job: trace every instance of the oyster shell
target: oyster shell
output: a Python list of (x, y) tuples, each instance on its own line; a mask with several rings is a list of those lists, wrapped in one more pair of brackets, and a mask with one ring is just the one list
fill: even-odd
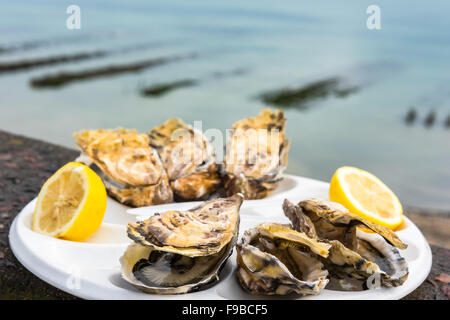
[(340, 204), (330, 201), (315, 199), (309, 199), (300, 202), (298, 204), (306, 215), (310, 218), (318, 234), (319, 238), (332, 239), (338, 240), (345, 244), (348, 243), (349, 238), (345, 239), (351, 228), (355, 226), (359, 226), (372, 231), (382, 236), (387, 241), (394, 246), (400, 249), (406, 249), (407, 247), (395, 233), (389, 229), (374, 223), (368, 221), (348, 211), (345, 207)]
[(220, 271), (231, 254), (237, 238), (239, 226), (239, 210), (244, 198), (240, 194), (227, 198), (221, 198), (205, 202), (201, 205), (187, 211), (169, 211), (154, 215), (146, 220), (132, 224), (128, 224), (128, 236), (134, 241), (127, 249), (121, 259), (122, 275), (124, 279), (145, 292), (159, 294), (174, 294), (185, 293), (199, 290), (211, 285), (218, 280)]
[(205, 198), (217, 190), (221, 183), (216, 164), (214, 150), (202, 132), (193, 128), (177, 118), (172, 118), (163, 124), (152, 129), (148, 134), (150, 141), (150, 145), (158, 151), (169, 178), (170, 184), (175, 196), (183, 200), (196, 200)]
[(289, 140), (285, 138), (284, 132), (286, 119), (282, 110), (273, 111), (269, 109), (264, 109), (258, 116), (241, 120), (234, 124), (230, 133), (223, 166), (224, 186), (227, 195), (238, 193), (243, 193), (247, 199), (258, 199), (263, 198), (270, 194), (277, 186), (282, 179), (281, 175), (287, 164), (289, 145)]
[(149, 140), (146, 134), (140, 134), (133, 130), (119, 128), (114, 130), (87, 130), (78, 132), (73, 135), (83, 155), (89, 159), (84, 161), (89, 165), (93, 162), (110, 195), (122, 203), (137, 207), (172, 202), (173, 196), (166, 173), (157, 152), (149, 146)]
[[(356, 215), (349, 213), (347, 209), (339, 204), (329, 201), (311, 199), (300, 202), (297, 207), (286, 199), (283, 204), (283, 208), (286, 215), (290, 220), (295, 230), (304, 232), (313, 238), (328, 242), (331, 246), (328, 258), (323, 260), (331, 276), (330, 287), (335, 289), (354, 290), (359, 290), (376, 287), (380, 285), (389, 286), (399, 286), (405, 281), (408, 275), (408, 269), (406, 261), (400, 254), (396, 246), (400, 248), (407, 248), (395, 233), (388, 229), (365, 220)], [(376, 283), (378, 278), (380, 282)]]
[(318, 256), (327, 257), (330, 245), (310, 238), (306, 234), (292, 230), (289, 226), (273, 223), (264, 223), (245, 232), (237, 247), (237, 276), (243, 288), (253, 294), (278, 295), (285, 295), (293, 293), (303, 295), (320, 293), (328, 282), (327, 278), (328, 274)]

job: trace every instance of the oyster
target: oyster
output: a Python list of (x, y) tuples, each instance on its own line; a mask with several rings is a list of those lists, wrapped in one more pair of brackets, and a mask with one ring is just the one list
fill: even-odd
[(323, 264), (318, 257), (327, 257), (330, 245), (311, 238), (303, 233), (292, 230), (289, 226), (273, 223), (264, 223), (245, 232), (237, 247), (237, 275), (242, 287), (253, 294), (278, 295), (285, 295), (293, 293), (303, 295), (320, 293), (328, 282), (327, 277), (328, 273), (324, 268)]
[(234, 124), (228, 139), (228, 143), (223, 165), (224, 187), (227, 195), (238, 193), (243, 193), (247, 199), (258, 199), (263, 198), (270, 194), (277, 186), (282, 179), (281, 175), (287, 164), (289, 145), (289, 140), (284, 135), (286, 119), (284, 117), (283, 111), (279, 110), (273, 111), (269, 109), (264, 109), (257, 117), (240, 120)]
[(404, 249), (406, 246), (395, 233), (388, 229), (370, 222), (351, 213), (344, 207), (334, 202), (314, 199), (301, 201), (297, 207), (286, 199), (283, 204), (283, 208), (286, 215), (290, 220), (295, 230), (304, 232), (313, 238), (328, 242), (331, 246), (328, 258), (323, 260), (331, 276), (330, 287), (337, 289), (350, 290), (359, 290), (376, 287), (380, 285), (387, 286), (399, 286), (405, 281), (408, 275), (408, 269), (406, 261), (400, 254), (398, 248)]
[(231, 254), (237, 238), (239, 225), (239, 210), (244, 198), (240, 194), (227, 198), (221, 198), (205, 202), (201, 205), (187, 211), (169, 211), (154, 215), (148, 219), (134, 224), (128, 224), (128, 236), (134, 241), (127, 249), (121, 259), (122, 275), (124, 279), (145, 292), (159, 294), (176, 294), (197, 291), (215, 283), (218, 279), (220, 271)]
[(221, 183), (216, 164), (214, 150), (204, 135), (199, 131), (188, 125), (178, 118), (172, 118), (163, 124), (152, 129), (148, 134), (150, 141), (150, 145), (157, 150), (162, 160), (165, 169), (168, 175), (171, 187), (176, 197), (182, 200), (196, 200), (205, 198), (217, 190)]
[(407, 247), (394, 232), (389, 229), (368, 221), (355, 214), (349, 212), (345, 207), (340, 204), (330, 201), (314, 199), (310, 199), (308, 200), (302, 201), (298, 204), (306, 215), (310, 217), (316, 228), (319, 238), (334, 239), (338, 240), (345, 244), (348, 240), (345, 237), (353, 226), (361, 226), (374, 232), (381, 235), (387, 241), (394, 246), (405, 250)]
[(137, 207), (172, 202), (173, 194), (169, 184), (168, 178), (158, 154), (154, 149), (150, 147), (147, 135), (138, 133), (134, 130), (129, 130), (120, 128), (113, 130), (87, 130), (75, 133), (74, 138), (82, 153), (80, 159), (88, 165), (94, 164), (94, 168), (102, 179), (109, 194), (122, 203)]

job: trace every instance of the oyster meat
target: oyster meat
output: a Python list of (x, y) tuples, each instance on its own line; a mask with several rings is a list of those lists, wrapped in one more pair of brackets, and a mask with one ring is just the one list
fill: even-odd
[(224, 177), (224, 187), (228, 196), (237, 193), (244, 193), (246, 199), (258, 199), (263, 198), (270, 194), (277, 186), (282, 179), (281, 175), (287, 164), (289, 145), (289, 140), (285, 138), (284, 132), (286, 119), (284, 117), (283, 111), (279, 110), (273, 111), (269, 109), (264, 109), (258, 116), (241, 120), (234, 124), (228, 139), (227, 147), (222, 170)]
[(146, 220), (132, 224), (128, 224), (128, 236), (134, 241), (127, 249), (121, 259), (122, 275), (124, 279), (145, 292), (157, 294), (177, 294), (197, 291), (213, 284), (218, 280), (220, 271), (231, 254), (237, 238), (239, 226), (239, 210), (244, 198), (240, 194), (227, 198), (221, 198), (208, 201), (197, 207), (184, 212), (178, 211), (169, 211), (154, 215)]
[(74, 134), (74, 138), (82, 153), (80, 160), (88, 165), (93, 165), (94, 169), (101, 177), (109, 194), (122, 203), (136, 207), (173, 202), (173, 195), (168, 178), (158, 154), (149, 144), (149, 140), (146, 134), (140, 134), (133, 130), (119, 128), (114, 130), (106, 130), (102, 129), (81, 131)]
[(264, 223), (245, 232), (241, 240), (237, 245), (237, 275), (241, 285), (246, 290), (253, 294), (276, 295), (285, 295), (293, 293), (302, 295), (319, 294), (328, 282), (327, 277), (328, 273), (319, 257), (327, 257), (330, 245), (309, 237), (303, 233), (293, 230), (288, 226), (275, 223)]
[(157, 150), (162, 160), (165, 169), (168, 175), (171, 187), (176, 197), (181, 200), (195, 200), (207, 198), (212, 193), (218, 189), (221, 183), (216, 164), (214, 150), (202, 132), (193, 128), (177, 118), (172, 118), (163, 124), (152, 129), (148, 134), (150, 141), (150, 145)]
[(334, 289), (349, 290), (359, 290), (377, 287), (381, 285), (386, 286), (399, 286), (405, 281), (408, 275), (408, 267), (406, 261), (401, 255), (397, 248), (403, 249), (407, 247), (393, 231), (368, 221), (350, 212), (343, 206), (334, 202), (315, 199), (301, 201), (297, 206), (285, 199), (283, 208), (286, 215), (290, 220), (295, 230), (304, 232), (312, 238), (327, 242), (331, 245), (328, 258), (322, 260), (330, 274), (330, 287)]

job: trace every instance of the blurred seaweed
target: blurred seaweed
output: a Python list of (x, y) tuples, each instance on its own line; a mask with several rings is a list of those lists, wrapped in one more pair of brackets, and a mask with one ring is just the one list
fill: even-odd
[(184, 59), (194, 58), (198, 56), (195, 53), (181, 56), (161, 57), (128, 64), (113, 65), (96, 68), (92, 68), (76, 72), (66, 71), (68, 72), (61, 72), (57, 74), (45, 75), (41, 77), (31, 79), (30, 84), (33, 88), (56, 87), (60, 87), (75, 81), (84, 81), (102, 77), (107, 77), (125, 73), (139, 72), (145, 69), (151, 68), (177, 61)]
[(311, 102), (332, 96), (340, 98), (343, 98), (358, 91), (360, 87), (351, 85), (345, 85), (343, 80), (337, 76), (312, 82), (297, 88), (284, 88), (272, 91), (266, 92), (260, 95), (260, 99), (264, 102), (268, 104), (284, 108), (294, 108), (304, 110), (309, 108)]
[(144, 88), (140, 90), (141, 94), (141, 95), (146, 96), (158, 97), (166, 94), (173, 90), (180, 88), (193, 86), (197, 84), (199, 82), (194, 79), (183, 79), (185, 80), (181, 80), (165, 83), (157, 84)]
[(248, 72), (248, 70), (243, 68), (240, 68), (229, 71), (216, 71), (209, 75), (203, 78), (195, 79), (185, 79), (177, 80), (165, 83), (159, 83), (144, 87), (139, 90), (142, 96), (147, 97), (154, 97), (152, 98), (160, 97), (174, 90), (186, 87), (191, 87), (210, 80), (217, 80), (228, 77), (233, 76), (237, 76), (242, 75)]

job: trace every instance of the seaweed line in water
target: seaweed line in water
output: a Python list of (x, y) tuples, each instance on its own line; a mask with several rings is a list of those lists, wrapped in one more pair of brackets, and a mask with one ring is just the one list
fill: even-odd
[(150, 86), (151, 87), (144, 88), (140, 91), (143, 96), (149, 96), (158, 97), (163, 95), (173, 90), (184, 87), (188, 87), (192, 86), (197, 85), (198, 81), (194, 79), (183, 79), (185, 80), (172, 81), (174, 82), (167, 83), (163, 83)]
[(119, 74), (144, 71), (142, 70), (155, 67), (169, 63), (185, 59), (194, 58), (198, 55), (194, 53), (189, 55), (156, 58), (129, 64), (113, 65), (98, 68), (94, 68), (76, 72), (61, 72), (57, 74), (47, 75), (37, 78), (31, 78), (30, 85), (35, 88), (52, 87), (60, 87), (75, 81), (83, 81), (103, 77), (113, 76)]
[(109, 50), (101, 50), (89, 52), (83, 52), (67, 55), (57, 55), (33, 59), (26, 59), (10, 62), (0, 63), (0, 73), (4, 73), (21, 71), (39, 67), (47, 66), (51, 65), (82, 61), (91, 59), (100, 58), (111, 55), (132, 52), (132, 51), (143, 50), (147, 48), (154, 47), (159, 44), (155, 43), (149, 43), (145, 44), (141, 44), (119, 49)]
[(299, 88), (287, 88), (266, 92), (260, 95), (259, 98), (265, 103), (285, 108), (296, 108), (304, 110), (308, 109), (309, 103), (315, 100), (324, 99), (330, 96), (333, 96), (341, 98), (345, 97), (358, 91), (360, 87), (354, 86), (344, 86), (340, 77), (333, 77), (313, 82)]
[[(437, 122), (438, 113), (434, 110), (430, 110), (423, 120), (423, 123), (424, 127), (428, 129), (434, 126)], [(416, 121), (419, 117), (419, 113), (417, 112), (415, 108), (410, 108), (406, 114), (404, 118), (404, 121), (407, 126), (412, 126)], [(450, 115), (448, 115), (446, 119), (445, 118), (443, 124), (444, 128), (450, 129)]]
[(107, 55), (107, 51), (97, 51), (89, 53), (81, 53), (70, 55), (61, 55), (42, 58), (35, 59), (31, 60), (23, 60), (5, 63), (0, 63), (0, 73), (4, 73), (30, 69), (38, 67), (64, 63), (81, 61), (90, 59), (103, 57)]
[(221, 72), (221, 71), (214, 72), (208, 76), (202, 79), (183, 79), (165, 83), (160, 83), (156, 84), (140, 89), (141, 95), (145, 97), (160, 97), (174, 90), (181, 88), (194, 86), (200, 84), (201, 82), (205, 82), (209, 79), (219, 79), (231, 76), (236, 76), (245, 74), (248, 70), (241, 68), (230, 71)]

